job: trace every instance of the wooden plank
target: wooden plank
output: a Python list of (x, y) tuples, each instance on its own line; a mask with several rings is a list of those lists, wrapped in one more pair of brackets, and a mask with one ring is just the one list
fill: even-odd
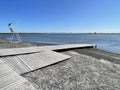
[[(96, 45), (90, 44), (67, 44), (63, 45), (58, 45), (48, 46), (44, 46), (44, 50), (56, 50), (69, 49), (79, 48), (88, 47), (94, 47)], [(43, 49), (43, 47), (38, 47), (38, 49)], [(37, 47), (36, 46), (36, 48), (37, 48)]]
[[(36, 58), (36, 54), (32, 54), (30, 55), (24, 55), (20, 57), (22, 57), (24, 62), (28, 64), (31, 68), (31, 70), (33, 70), (43, 67), (47, 65), (47, 63), (43, 61), (44, 60), (37, 57)], [(41, 53), (43, 53), (42, 51)]]
[(25, 57), (27, 58), (23, 60), (27, 63), (29, 63), (29, 64), (33, 69), (33, 70), (44, 67), (45, 66), (58, 62), (66, 59), (70, 58), (70, 56), (62, 54), (52, 51), (44, 51), (46, 52), (36, 53), (33, 55), (33, 54), (30, 56), (28, 57), (32, 59), (28, 59), (27, 60), (28, 56)]
[(0, 49), (0, 56), (7, 56), (14, 55), (25, 54), (39, 52), (49, 50), (56, 50), (69, 49), (79, 48), (86, 47), (91, 47), (96, 45), (90, 44), (67, 44), (65, 45), (60, 45), (46, 46), (42, 46), (36, 47), (38, 46), (32, 47), (19, 48), (5, 49)]
[(67, 59), (71, 57), (71, 56), (66, 55), (62, 54), (52, 51), (47, 51), (40, 53), (36, 53), (36, 57), (37, 57), (41, 59), (47, 63), (48, 63), (48, 65), (61, 61)]
[(28, 72), (44, 67), (48, 65), (50, 65), (57, 62), (70, 58), (71, 56), (66, 55), (62, 54), (52, 51), (43, 51), (45, 52), (41, 52), (32, 54), (22, 55), (14, 56), (4, 57), (3, 59), (5, 63), (9, 66), (15, 71), (20, 74), (22, 74)]
[(39, 48), (39, 50), (35, 47), (26, 47), (24, 48), (18, 48), (4, 49), (0, 49), (0, 56), (5, 56), (16, 55), (25, 54), (39, 52), (44, 50), (40, 50)]
[[(25, 89), (30, 90), (35, 90), (35, 89), (26, 79), (22, 77), (14, 71), (7, 65), (3, 62), (1, 62), (3, 60), (0, 60), (0, 86), (0, 90), (27, 90)], [(27, 84), (29, 85), (26, 85)]]
[(32, 70), (27, 66), (26, 65), (22, 60), (22, 59), (17, 56), (14, 57), (8, 57), (4, 58), (4, 62), (8, 65), (15, 71), (20, 74), (21, 73), (27, 72)]

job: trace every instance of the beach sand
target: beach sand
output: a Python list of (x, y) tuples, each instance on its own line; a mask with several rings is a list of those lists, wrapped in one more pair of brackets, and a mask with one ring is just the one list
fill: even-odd
[[(108, 52), (103, 50), (92, 48), (83, 48), (81, 49), (74, 49), (70, 50), (60, 51), (58, 52), (73, 56), (72, 57), (72, 58), (66, 60), (37, 70), (21, 75), (24, 77), (38, 90), (120, 90), (120, 54), (116, 53)], [(49, 44), (43, 44), (24, 42), (20, 42), (22, 43), (17, 46), (22, 47), (26, 47), (28, 43), (29, 44), (32, 46), (47, 45)], [(8, 47), (10, 43), (8, 41), (4, 40), (0, 40), (1, 43), (2, 41), (2, 45), (0, 45), (0, 48), (12, 48), (15, 46), (11, 47)]]
[(41, 43), (31, 42), (21, 41), (23, 42), (13, 41), (12, 40), (12, 44), (9, 40), (5, 39), (0, 39), (0, 48), (15, 48), (26, 47), (39, 46), (51, 45), (53, 44), (47, 44)]
[(101, 58), (98, 59), (92, 56), (90, 56), (71, 51), (65, 51), (67, 52), (62, 52), (62, 53), (73, 56), (73, 57), (69, 59), (55, 64), (29, 73), (22, 75), (24, 77), (30, 81), (34, 86), (37, 90), (120, 90), (120, 66), (119, 64), (115, 64), (111, 62), (107, 59)]

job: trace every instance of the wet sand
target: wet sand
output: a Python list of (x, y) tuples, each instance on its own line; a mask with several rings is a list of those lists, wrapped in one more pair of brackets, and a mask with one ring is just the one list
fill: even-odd
[(72, 51), (80, 53), (78, 54), (83, 54), (89, 56), (91, 56), (99, 60), (102, 59), (109, 61), (116, 64), (120, 64), (120, 54), (119, 53), (115, 53), (103, 50), (95, 48), (82, 48), (84, 49), (80, 49), (70, 50)]

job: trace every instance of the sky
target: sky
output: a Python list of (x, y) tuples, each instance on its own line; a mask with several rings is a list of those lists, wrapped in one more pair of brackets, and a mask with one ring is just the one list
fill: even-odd
[(114, 33), (120, 33), (120, 0), (0, 0), (0, 32), (9, 32), (8, 24), (11, 22), (13, 22), (16, 24), (12, 27), (18, 32), (47, 32), (54, 33), (52, 32), (59, 33), (64, 33), (62, 32), (69, 33), (86, 33), (93, 32)]

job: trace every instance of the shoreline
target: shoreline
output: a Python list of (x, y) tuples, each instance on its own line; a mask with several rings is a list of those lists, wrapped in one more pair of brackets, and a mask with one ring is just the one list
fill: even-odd
[[(111, 59), (115, 59), (117, 61), (118, 60), (119, 60), (120, 53), (108, 51), (96, 48), (88, 48), (90, 47), (86, 48), (75, 49), (71, 49), (67, 50), (69, 49), (63, 50), (59, 50), (56, 52), (63, 52), (72, 51), (77, 52), (77, 53), (86, 55), (91, 56), (98, 59), (107, 59), (111, 61)], [(10, 41), (7, 39), (1, 39), (0, 37), (0, 49), (3, 48), (1, 49), (12, 48), (16, 48), (25, 47), (40, 46), (57, 45), (55, 44), (44, 43), (30, 42), (24, 41), (16, 43), (18, 41), (13, 41), (13, 45), (11, 47)], [(116, 59), (117, 56), (118, 59)], [(114, 62), (116, 63), (118, 62)]]
[[(30, 84), (32, 84), (35, 88), (37, 90), (120, 90), (120, 80), (119, 76), (120, 70), (120, 54), (110, 52), (95, 48), (81, 48), (79, 49), (68, 49), (70, 50), (55, 51), (57, 52), (72, 56), (72, 57), (66, 60), (41, 68), (21, 75), (23, 77), (28, 80)], [(29, 44), (30, 48), (32, 46), (37, 46), (52, 45), (50, 44), (44, 44), (31, 42), (27, 42), (15, 43), (17, 45), (10, 47), (9, 44), (10, 46), (10, 42), (7, 41), (9, 40), (1, 39), (0, 40), (0, 48), (11, 48), (28, 47)]]
[(32, 42), (23, 41), (19, 42), (14, 40), (12, 45), (11, 43), (8, 39), (4, 39), (0, 38), (0, 50), (2, 48), (6, 49), (4, 48), (15, 48), (26, 47), (39, 46), (53, 45), (55, 44), (42, 43)]
[[(59, 52), (63, 53), (69, 51), (77, 52), (77, 53), (89, 56), (91, 56), (97, 59), (105, 59), (113, 63), (120, 64), (120, 53), (108, 51), (96, 48), (82, 48), (78, 49), (72, 49), (60, 50), (56, 51)], [(7, 39), (1, 39), (0, 37), (0, 49), (13, 48), (29, 47), (37, 46), (41, 46), (56, 45), (54, 44), (43, 43), (31, 42), (23, 41), (21, 42), (13, 41), (13, 45), (11, 45), (10, 41)]]

